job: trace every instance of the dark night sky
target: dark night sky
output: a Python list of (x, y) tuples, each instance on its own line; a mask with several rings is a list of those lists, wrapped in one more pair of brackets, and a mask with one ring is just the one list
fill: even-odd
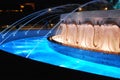
[[(0, 9), (8, 9), (13, 8), (14, 9), (15, 8), (16, 10), (17, 6), (17, 5), (27, 2), (34, 2), (36, 6), (37, 9), (42, 9), (56, 6), (60, 5), (69, 4), (75, 3), (79, 4), (83, 4), (88, 2), (93, 0), (0, 0)], [(118, 0), (113, 0), (115, 4)], [(109, 1), (111, 0), (106, 0)], [(105, 0), (103, 0), (103, 1), (104, 1)]]
[[(20, 6), (19, 5), (23, 3), (30, 2), (34, 2), (35, 3), (35, 7), (36, 6), (34, 11), (36, 11), (44, 9), (51, 7), (60, 6), (58, 5), (72, 4), (76, 3), (77, 4), (82, 4), (86, 3), (90, 1), (93, 1), (91, 0), (0, 0), (0, 10), (11, 10), (20, 9)], [(0, 25), (2, 24), (2, 25), (6, 24), (10, 24), (19, 19), (22, 17), (26, 16), (27, 15), (26, 12), (29, 14), (29, 11), (32, 11), (27, 8), (25, 8), (23, 12), (25, 12), (25, 14), (24, 15), (20, 13), (0, 13), (0, 22), (1, 20)]]
[(9, 8), (7, 9), (12, 8), (16, 8), (16, 5), (26, 2), (35, 2), (37, 8), (44, 9), (42, 8), (53, 7), (59, 5), (67, 4), (76, 3), (82, 4), (87, 2), (92, 0), (1, 0), (0, 3), (0, 8), (7, 8), (5, 9)]
[(53, 3), (59, 4), (62, 3), (75, 3), (79, 2), (80, 3), (84, 3), (92, 0), (0, 0), (0, 3), (16, 3), (29, 2), (35, 2), (48, 4)]

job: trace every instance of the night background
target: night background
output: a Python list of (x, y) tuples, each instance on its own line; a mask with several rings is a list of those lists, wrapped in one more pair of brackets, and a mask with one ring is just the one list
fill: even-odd
[[(82, 4), (87, 2), (91, 0), (68, 0), (70, 1), (66, 0), (1, 0), (0, 3), (0, 25), (11, 24), (17, 20), (33, 12), (44, 9), (51, 7), (54, 7), (59, 5), (70, 4), (76, 3), (78, 4)], [(25, 6), (22, 8), (21, 5)]]
[[(66, 4), (83, 4), (89, 1), (93, 1), (91, 0), (1, 0), (0, 3), (0, 26), (9, 25), (16, 21), (17, 20), (33, 12), (44, 9), (51, 7), (53, 7)], [(112, 5), (116, 4), (118, 0), (106, 0), (110, 2), (110, 1), (114, 1), (112, 3)]]
[[(0, 76), (9, 76), (15, 77), (19, 76), (20, 77), (16, 79), (22, 78), (20, 79), (29, 78), (33, 78), (35, 80), (35, 78), (37, 78), (41, 80), (43, 79), (43, 80), (47, 79), (48, 80), (54, 79), (59, 80), (59, 79), (72, 80), (83, 80), (87, 78), (87, 80), (95, 80), (93, 79), (101, 80), (105, 80), (109, 79), (108, 77), (97, 75), (87, 73), (78, 71), (74, 71), (66, 69), (57, 68), (51, 65), (49, 65), (42, 63), (36, 61), (36, 62), (29, 60), (27, 60), (18, 56), (12, 55), (9, 54), (9, 53), (2, 51), (0, 53)], [(92, 0), (0, 0), (0, 28), (5, 25), (9, 25), (18, 20), (32, 13), (46, 8), (53, 7), (66, 4), (83, 4)], [(119, 0), (114, 0), (114, 1), (113, 5), (114, 4)], [(109, 1), (111, 0), (107, 0)]]

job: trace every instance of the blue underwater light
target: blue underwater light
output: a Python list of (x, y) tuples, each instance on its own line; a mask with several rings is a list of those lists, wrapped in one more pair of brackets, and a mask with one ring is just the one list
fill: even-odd
[[(116, 78), (120, 78), (120, 74), (119, 71), (120, 73), (120, 68), (118, 67), (110, 66), (96, 63), (88, 61), (83, 60), (76, 58), (71, 57), (60, 53), (55, 51), (48, 45), (48, 41), (46, 37), (41, 40), (41, 37), (34, 37), (30, 38), (27, 38), (11, 41), (4, 44), (0, 46), (2, 50), (9, 52), (9, 53), (24, 57), (25, 57), (31, 52), (31, 54), (26, 58), (29, 58), (33, 60), (43, 62), (49, 64), (50, 64), (61, 67), (68, 68), (81, 71), (88, 72), (90, 73), (102, 75)], [(33, 51), (33, 47), (39, 44), (39, 46), (37, 46)], [(84, 53), (84, 50), (81, 50), (81, 53)], [(59, 47), (58, 45), (57, 47)], [(32, 52), (30, 51), (32, 50)]]

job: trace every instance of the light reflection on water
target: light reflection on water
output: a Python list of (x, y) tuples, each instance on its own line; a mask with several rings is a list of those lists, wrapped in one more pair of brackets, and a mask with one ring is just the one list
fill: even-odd
[(18, 55), (24, 57), (26, 57), (29, 52), (30, 54), (31, 50), (36, 46), (34, 45), (38, 45), (32, 52), (29, 56), (28, 58), (30, 58), (30, 59), (46, 63), (62, 67), (78, 70), (87, 72), (101, 75), (117, 78), (120, 78), (120, 68), (106, 65), (95, 63), (87, 61), (82, 60), (68, 56), (62, 54), (55, 51), (49, 47), (48, 42), (46, 38), (43, 38), (42, 41), (40, 41), (41, 37), (33, 37), (31, 38), (26, 38), (18, 40), (15, 40), (2, 45), (1, 44), (1, 49), (8, 52), (12, 54)]

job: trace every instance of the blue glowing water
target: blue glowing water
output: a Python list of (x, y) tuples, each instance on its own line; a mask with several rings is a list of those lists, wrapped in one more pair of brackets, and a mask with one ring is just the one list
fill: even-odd
[[(120, 68), (106, 65), (95, 63), (87, 61), (82, 60), (68, 56), (62, 54), (55, 51), (49, 47), (47, 38), (43, 38), (41, 42), (41, 37), (33, 37), (31, 38), (26, 38), (12, 41), (4, 44), (0, 46), (1, 49), (8, 52), (12, 54), (18, 55), (24, 57), (26, 57), (31, 51), (31, 53), (28, 58), (32, 59), (33, 60), (43, 62), (49, 64), (55, 65), (58, 66), (72, 69), (77, 70), (78, 70), (91, 73), (107, 76), (116, 78), (120, 78)], [(32, 49), (37, 45), (38, 45), (34, 50)]]

